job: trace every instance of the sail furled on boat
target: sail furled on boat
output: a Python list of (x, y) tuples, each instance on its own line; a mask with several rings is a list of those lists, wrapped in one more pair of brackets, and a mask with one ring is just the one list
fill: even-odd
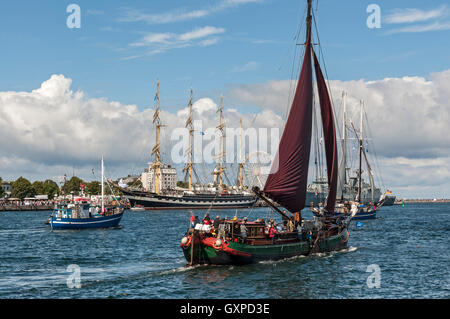
[(329, 212), (334, 212), (336, 197), (338, 173), (337, 175), (338, 167), (338, 158), (337, 151), (336, 134), (333, 111), (327, 87), (316, 55), (313, 49), (313, 51), (315, 72), (317, 83), (321, 112), (323, 130), (327, 165), (328, 189), (327, 204), (326, 202), (325, 210)]
[(312, 121), (312, 101), (313, 97), (312, 86), (311, 41), (309, 34), (305, 46), (305, 52), (301, 71), (293, 101), (279, 145), (278, 151), (272, 164), (271, 171), (267, 179), (263, 192), (267, 196), (291, 212), (299, 211), (304, 208), (306, 198), (307, 180), (311, 143)]

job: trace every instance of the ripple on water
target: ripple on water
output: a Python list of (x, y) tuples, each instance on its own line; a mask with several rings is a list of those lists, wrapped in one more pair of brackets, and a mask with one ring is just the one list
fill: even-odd
[[(364, 228), (352, 227), (348, 248), (335, 252), (294, 257), (276, 261), (267, 261), (245, 266), (201, 266), (187, 267), (179, 243), (188, 226), (189, 212), (181, 211), (126, 213), (121, 221), (122, 229), (106, 230), (72, 231), (51, 232), (43, 224), (50, 212), (36, 213), (2, 213), (0, 231), (0, 297), (15, 298), (249, 298), (348, 298), (446, 298), (450, 295), (448, 262), (449, 258), (448, 237), (450, 205), (442, 204), (415, 205), (411, 204), (402, 209), (395, 206), (382, 208), (378, 213), (380, 219), (364, 222)], [(381, 287), (376, 289), (367, 288), (368, 266), (373, 264), (379, 265), (381, 272)], [(68, 289), (67, 282), (69, 276), (74, 274), (66, 269), (71, 264), (79, 265), (82, 289)], [(252, 218), (268, 217), (267, 209), (253, 209)], [(238, 211), (238, 217), (246, 216), (248, 211)], [(205, 212), (199, 212), (195, 214), (201, 216)]]

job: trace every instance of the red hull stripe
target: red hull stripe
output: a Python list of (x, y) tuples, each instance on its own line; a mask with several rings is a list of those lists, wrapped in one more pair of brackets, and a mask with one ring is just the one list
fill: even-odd
[(222, 243), (222, 246), (219, 247), (215, 245), (215, 243), (217, 239), (212, 237), (208, 237), (200, 241), (205, 245), (211, 247), (215, 249), (218, 249), (230, 254), (238, 256), (246, 257), (250, 257), (252, 256), (250, 253), (239, 251), (229, 247), (229, 243)]

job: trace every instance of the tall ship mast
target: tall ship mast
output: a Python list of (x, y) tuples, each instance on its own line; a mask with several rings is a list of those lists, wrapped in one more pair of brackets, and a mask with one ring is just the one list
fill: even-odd
[(188, 183), (188, 191), (191, 192), (192, 190), (192, 182), (193, 160), (193, 135), (194, 131), (193, 120), (193, 91), (192, 86), (190, 90), (189, 111), (189, 115), (185, 126), (189, 131), (189, 146), (187, 150), (185, 155), (187, 156), (187, 162), (185, 168), (182, 170), (187, 173)]
[(238, 176), (238, 186), (241, 190), (244, 187), (243, 180), (244, 160), (242, 154), (242, 117), (240, 120), (240, 125), (239, 144), (239, 156), (238, 161), (239, 165)]
[[(257, 200), (256, 196), (242, 189), (225, 191), (223, 180), (225, 170), (224, 159), (224, 132), (225, 124), (223, 120), (223, 101), (222, 97), (219, 110), (220, 122), (218, 128), (221, 132), (221, 144), (219, 158), (219, 166), (216, 171), (218, 179), (218, 187), (210, 187), (193, 183), (193, 174), (199, 180), (194, 168), (193, 153), (194, 128), (193, 121), (193, 88), (190, 89), (190, 97), (188, 105), (189, 112), (185, 126), (189, 134), (189, 145), (185, 153), (186, 159), (186, 163), (183, 171), (186, 175), (187, 185), (187, 189), (176, 187), (176, 169), (168, 165), (162, 163), (160, 153), (160, 128), (163, 127), (159, 116), (160, 112), (159, 97), (159, 80), (157, 84), (156, 103), (156, 110), (154, 114), (153, 121), (156, 131), (156, 142), (151, 155), (155, 155), (155, 161), (151, 163), (148, 172), (144, 172), (141, 176), (142, 185), (148, 186), (141, 189), (120, 186), (116, 184), (115, 186), (120, 189), (133, 207), (139, 207), (151, 210), (192, 209), (236, 209), (253, 207)], [(154, 181), (153, 184), (148, 182), (150, 181)]]
[(151, 167), (155, 172), (154, 176), (155, 184), (155, 193), (159, 195), (160, 189), (161, 168), (160, 153), (160, 141), (159, 143), (160, 135), (160, 129), (165, 125), (162, 125), (159, 115), (159, 79), (157, 82), (157, 90), (155, 98), (156, 102), (156, 109), (153, 118), (153, 122), (155, 126), (156, 130), (156, 142), (153, 148), (151, 155), (155, 155), (155, 160)]
[(213, 173), (215, 177), (215, 181), (219, 189), (223, 188), (223, 178), (225, 171), (224, 161), (225, 155), (224, 147), (225, 129), (225, 124), (223, 120), (223, 96), (221, 96), (220, 99), (220, 105), (218, 110), (219, 114), (219, 124), (216, 128), (220, 133), (220, 149), (219, 154), (216, 155), (216, 158), (219, 160), (219, 164), (217, 169), (215, 169)]

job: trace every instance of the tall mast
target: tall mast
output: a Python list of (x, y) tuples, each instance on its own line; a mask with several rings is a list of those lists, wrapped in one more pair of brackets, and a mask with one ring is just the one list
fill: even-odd
[(242, 158), (242, 117), (240, 120), (240, 134), (239, 153), (239, 185), (238, 185), (241, 189), (243, 186), (243, 168), (244, 162)]
[(103, 214), (105, 210), (104, 207), (104, 158), (102, 154), (101, 167), (102, 176), (101, 191), (101, 211)]
[(306, 21), (307, 21), (306, 41), (307, 42), (309, 42), (311, 40), (312, 24), (312, 13), (311, 15), (312, 9), (312, 0), (307, 0), (308, 6), (308, 13)]
[(192, 169), (193, 165), (192, 160), (193, 156), (192, 151), (193, 153), (193, 134), (194, 130), (193, 121), (193, 91), (192, 86), (190, 90), (189, 111), (189, 116), (186, 122), (186, 128), (188, 128), (189, 132), (189, 147), (186, 153), (188, 157), (188, 161), (184, 169), (184, 171), (188, 171), (188, 190), (191, 191), (192, 187)]
[(157, 90), (155, 98), (156, 102), (156, 110), (153, 117), (153, 123), (155, 124), (156, 130), (156, 143), (152, 151), (152, 155), (155, 154), (155, 161), (152, 165), (152, 169), (154, 169), (155, 175), (155, 193), (159, 195), (160, 187), (160, 169), (161, 165), (160, 158), (160, 145), (159, 141), (160, 135), (160, 129), (163, 125), (161, 123), (159, 116), (159, 79), (157, 82)]
[(219, 187), (222, 187), (223, 183), (223, 172), (225, 171), (223, 163), (224, 153), (224, 141), (225, 131), (224, 133), (225, 124), (223, 121), (223, 96), (220, 97), (220, 98), (219, 117), (220, 122), (217, 128), (221, 133), (220, 140), (220, 144), (219, 165), (218, 173), (219, 177)]
[(341, 163), (339, 169), (339, 178), (338, 191), (339, 189), (338, 195), (340, 194), (341, 200), (345, 199), (344, 198), (345, 187), (346, 181), (346, 121), (347, 123), (346, 114), (346, 100), (347, 94), (344, 90), (342, 93), (343, 104), (343, 108), (342, 139)]
[(363, 100), (360, 100), (360, 129), (359, 148), (359, 161), (358, 180), (358, 201), (361, 202), (361, 189), (362, 169), (362, 165), (363, 137)]
[[(312, 0), (308, 0), (307, 30), (304, 56), (300, 73), (291, 107), (286, 121), (281, 139), (279, 143), (278, 150), (272, 163), (271, 172), (268, 176), (262, 192), (256, 186), (252, 188), (255, 194), (262, 199), (270, 202), (269, 198), (292, 213), (302, 210), (305, 206), (307, 190), (307, 183), (311, 144), (312, 129), (313, 87), (311, 38), (312, 14)], [(325, 99), (325, 88), (321, 85), (323, 95)], [(285, 218), (287, 217), (282, 211), (276, 210)], [(328, 109), (326, 112), (330, 119)]]

